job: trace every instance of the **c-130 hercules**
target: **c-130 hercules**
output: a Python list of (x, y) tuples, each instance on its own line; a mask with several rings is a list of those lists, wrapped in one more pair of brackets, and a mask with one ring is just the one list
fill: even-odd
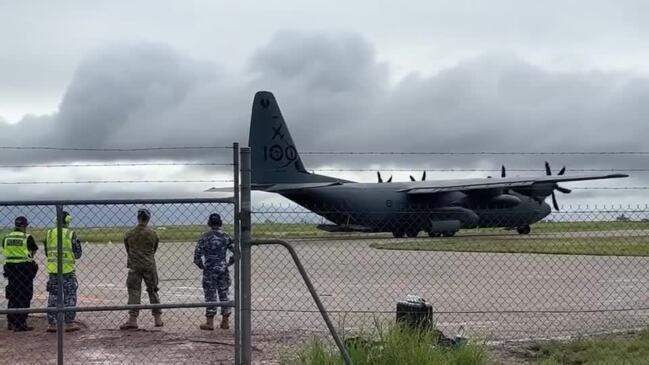
[[(426, 231), (432, 237), (454, 235), (459, 229), (483, 227), (496, 227), (515, 228), (519, 234), (530, 234), (530, 225), (539, 221), (551, 213), (551, 207), (543, 201), (551, 195), (554, 205), (558, 209), (554, 195), (554, 189), (569, 194), (569, 189), (559, 187), (558, 182), (591, 180), (629, 177), (624, 174), (564, 176), (565, 167), (556, 176), (528, 177), (505, 177), (504, 167), (501, 178), (480, 178), (426, 181), (391, 182), (391, 178), (385, 184), (379, 176), (379, 183), (361, 183), (310, 173), (305, 168), (273, 94), (265, 91), (256, 92), (253, 103), (249, 139), (249, 145), (252, 151), (252, 189), (277, 193), (334, 223), (317, 227), (330, 232), (390, 232), (396, 237), (416, 237), (420, 231)], [(551, 175), (550, 167), (546, 162), (546, 174)]]

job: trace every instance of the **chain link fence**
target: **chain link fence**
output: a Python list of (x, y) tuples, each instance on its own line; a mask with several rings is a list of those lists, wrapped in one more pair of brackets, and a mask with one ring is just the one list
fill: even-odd
[[(520, 215), (501, 210), (474, 229), (463, 229), (456, 233), (431, 230), (425, 221), (425, 210), (405, 211), (392, 221), (380, 221), (383, 212), (368, 213), (320, 208), (320, 213), (332, 218), (348, 217), (349, 226), (382, 226), (392, 232), (326, 232), (316, 227), (331, 229), (331, 222), (297, 206), (262, 205), (252, 210), (253, 239), (281, 238), (294, 247), (333, 322), (343, 336), (371, 331), (379, 324), (394, 322), (396, 303), (411, 294), (423, 297), (433, 305), (435, 324), (444, 332), (451, 335), (463, 327), (469, 337), (490, 341), (582, 335), (644, 327), (649, 321), (647, 292), (649, 285), (649, 207), (623, 208), (575, 209), (556, 211), (526, 232)], [(258, 246), (252, 250), (252, 295), (253, 335), (258, 336), (273, 336), (279, 344), (293, 346), (296, 342), (314, 335), (329, 337), (324, 321), (286, 250), (278, 246)], [(366, 221), (355, 220), (361, 214)]]
[[(451, 237), (450, 232), (430, 230), (421, 216), (425, 211), (403, 211), (388, 232), (329, 232), (332, 222), (297, 206), (264, 205), (252, 211), (252, 235), (254, 240), (281, 239), (293, 246), (341, 337), (347, 337), (394, 321), (396, 303), (412, 293), (433, 303), (435, 324), (448, 335), (463, 327), (470, 338), (496, 341), (501, 340), (583, 335), (644, 327), (649, 319), (646, 291), (649, 284), (649, 207), (627, 208), (572, 209), (556, 211), (542, 221), (531, 226), (530, 234), (519, 234), (520, 215), (498, 214), (493, 222), (483, 221), (478, 228), (461, 230)], [(0, 318), (2, 342), (0, 362), (33, 363), (57, 363), (57, 334), (63, 334), (65, 363), (234, 363), (234, 330), (201, 331), (198, 326), (206, 320), (201, 271), (192, 263), (196, 241), (205, 230), (208, 214), (218, 212), (223, 218), (225, 232), (234, 232), (235, 209), (229, 200), (164, 201), (124, 201), (0, 204), (0, 233), (4, 237), (13, 231), (15, 217), (24, 216), (30, 221), (26, 231), (33, 236), (38, 249), (33, 258), (39, 267), (33, 282), (33, 296), (27, 325), (35, 328), (29, 332), (8, 332), (5, 317)], [(290, 255), (282, 246), (252, 246), (252, 358), (256, 361), (277, 361), (290, 348), (313, 335), (331, 338), (324, 321)], [(47, 230), (56, 227), (57, 205), (72, 216), (71, 227), (79, 238), (83, 252), (76, 262), (77, 294), (76, 332), (48, 333), (45, 309), (48, 304), (48, 277), (44, 245)], [(126, 255), (123, 235), (134, 226), (139, 208), (148, 208), (152, 215), (150, 224), (160, 238), (156, 259), (161, 304), (174, 308), (162, 308), (164, 327), (155, 327), (149, 310), (141, 310), (138, 330), (122, 331), (118, 328), (127, 320)], [(376, 213), (354, 227), (378, 225), (381, 215)], [(331, 210), (332, 216), (354, 217), (358, 212)], [(148, 303), (146, 285), (142, 285), (142, 303)], [(1, 299), (0, 308), (8, 308), (7, 299)]]
[[(81, 243), (82, 253), (75, 263), (76, 282), (66, 275), (64, 293), (76, 286), (76, 316), (72, 322), (71, 310), (61, 317), (79, 330), (63, 333), (63, 356), (66, 363), (232, 363), (234, 359), (234, 329), (220, 330), (206, 331), (199, 329), (199, 325), (205, 322), (205, 302), (202, 283), (202, 271), (194, 265), (194, 252), (198, 238), (208, 229), (207, 220), (210, 213), (219, 213), (224, 221), (223, 229), (232, 235), (234, 228), (234, 207), (231, 200), (203, 200), (123, 201), (0, 204), (0, 234), (3, 238), (14, 232), (14, 219), (19, 216), (27, 217), (29, 224), (25, 232), (32, 236), (38, 249), (33, 256), (33, 262), (21, 266), (28, 267), (13, 278), (13, 300), (27, 300), (32, 312), (25, 323), (33, 331), (13, 332), (4, 315), (0, 319), (2, 343), (0, 350), (0, 363), (44, 364), (57, 362), (57, 333), (46, 332), (48, 321), (44, 310), (48, 305), (49, 292), (54, 292), (49, 304), (56, 303), (57, 274), (48, 274), (47, 258), (44, 254), (47, 230), (57, 228), (57, 204), (73, 218), (69, 226)], [(150, 227), (158, 234), (159, 242), (155, 257), (158, 281), (156, 290), (161, 302), (163, 327), (156, 327), (150, 310), (141, 310), (138, 319), (139, 329), (126, 331), (118, 329), (128, 319), (127, 256), (124, 241), (125, 234), (137, 224), (137, 210), (146, 207), (151, 213)], [(142, 283), (142, 304), (148, 304), (149, 298), (146, 283)], [(28, 300), (31, 275), (37, 265), (37, 270), (33, 279), (33, 299)], [(229, 287), (229, 301), (223, 306), (233, 306), (233, 288)], [(3, 295), (0, 310), (8, 307), (8, 300)], [(8, 277), (2, 277), (2, 286), (8, 286)], [(75, 304), (66, 300), (66, 308)]]

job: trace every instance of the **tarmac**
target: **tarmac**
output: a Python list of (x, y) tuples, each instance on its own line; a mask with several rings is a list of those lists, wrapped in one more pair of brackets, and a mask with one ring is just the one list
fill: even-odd
[[(649, 257), (433, 252), (381, 250), (368, 247), (374, 243), (393, 243), (397, 240), (383, 236), (370, 236), (364, 239), (349, 238), (288, 240), (295, 248), (326, 309), (341, 332), (371, 331), (379, 323), (394, 321), (396, 303), (409, 294), (420, 295), (433, 305), (435, 322), (449, 336), (463, 327), (469, 337), (490, 341), (513, 340), (581, 335), (647, 326), (649, 315), (647, 292), (649, 285)], [(66, 335), (66, 356), (70, 363), (177, 363), (186, 361), (194, 363), (231, 363), (233, 358), (233, 330), (199, 331), (198, 326), (204, 318), (202, 309), (172, 309), (164, 312), (165, 327), (154, 329), (150, 313), (142, 313), (139, 318), (144, 330), (125, 332), (116, 329), (126, 317), (125, 312), (79, 313), (77, 319), (83, 330)], [(286, 250), (279, 246), (253, 247), (252, 278), (254, 357), (260, 363), (276, 363), (286, 345), (292, 346), (313, 334), (327, 336), (326, 327), (307, 289)], [(78, 262), (79, 306), (126, 304), (126, 256), (122, 244), (84, 244), (84, 257)], [(162, 243), (157, 255), (161, 301), (166, 302), (203, 302), (200, 271), (192, 264), (194, 244), (189, 242)], [(0, 320), (0, 362), (49, 363), (55, 360), (55, 335), (44, 333), (45, 320), (42, 315), (33, 315), (30, 321), (38, 327), (36, 332), (29, 334), (6, 332), (4, 320)], [(604, 232), (574, 232), (557, 234), (557, 239), (609, 235), (632, 237), (646, 235), (647, 231), (608, 231)], [(45, 290), (46, 275), (42, 263), (35, 285), (34, 307), (45, 306), (47, 297)], [(508, 233), (489, 238), (526, 240), (548, 235), (520, 236)], [(25, 350), (16, 357), (15, 346)], [(143, 291), (143, 302), (147, 302), (147, 293)], [(449, 238), (449, 249), (455, 238)]]

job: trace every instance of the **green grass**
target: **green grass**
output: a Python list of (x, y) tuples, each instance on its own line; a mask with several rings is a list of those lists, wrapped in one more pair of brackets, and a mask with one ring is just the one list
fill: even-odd
[(605, 231), (628, 230), (634, 230), (649, 229), (649, 222), (641, 221), (606, 221), (602, 222), (594, 221), (579, 221), (577, 222), (541, 222), (533, 225), (532, 228), (533, 232), (538, 233), (576, 232), (593, 231)]
[[(470, 344), (454, 349), (434, 346), (435, 340), (432, 331), (420, 331), (394, 326), (373, 336), (363, 336), (362, 341), (354, 341), (355, 345), (349, 345), (349, 353), (354, 365), (392, 365), (396, 364), (411, 365), (479, 365), (488, 363), (488, 358), (485, 351), (479, 346)], [(282, 361), (282, 365), (330, 365), (345, 364), (336, 347), (325, 343), (321, 339), (315, 338), (294, 353), (286, 356)]]
[(543, 365), (557, 364), (566, 365), (592, 365), (615, 364), (649, 364), (649, 330), (644, 330), (637, 334), (630, 336), (611, 336), (592, 338), (583, 338), (567, 342), (552, 341), (535, 344), (531, 349), (533, 354), (532, 364)]
[[(372, 238), (381, 237), (385, 238), (392, 237), (390, 233), (368, 235), (363, 233), (331, 233), (318, 230), (314, 224), (296, 223), (254, 223), (253, 228), (253, 238), (257, 239), (276, 238), (310, 238), (333, 239), (347, 238), (351, 239)], [(543, 233), (552, 233), (590, 231), (608, 231), (649, 229), (649, 222), (549, 222), (535, 224), (532, 229), (534, 234)], [(82, 241), (91, 243), (122, 242), (124, 234), (130, 227), (109, 227), (81, 228), (73, 227)], [(179, 241), (194, 241), (208, 228), (203, 225), (188, 225), (184, 226), (172, 226), (156, 227), (162, 242)], [(515, 237), (517, 234), (505, 231), (501, 228), (482, 228), (478, 230), (461, 230), (458, 236), (463, 237), (510, 234)], [(44, 241), (46, 229), (30, 229), (29, 232), (40, 242)], [(224, 225), (225, 232), (232, 232), (232, 225)], [(0, 230), (0, 236), (7, 234), (10, 230)], [(511, 252), (507, 247), (504, 252)]]
[[(254, 224), (254, 239), (273, 238), (284, 238), (282, 237), (294, 238), (323, 237), (332, 236), (331, 234), (317, 229), (314, 225), (300, 224)], [(124, 233), (133, 227), (112, 227), (80, 228), (72, 227), (82, 242), (101, 243), (114, 242), (123, 242)], [(185, 241), (195, 241), (209, 228), (202, 225), (187, 225), (185, 226), (174, 226), (154, 227), (159, 235), (162, 242)], [(43, 242), (46, 236), (47, 229), (40, 229), (29, 229), (28, 233), (32, 234), (38, 242)], [(233, 225), (225, 225), (224, 230), (232, 235)], [(3, 237), (11, 231), (9, 229), (0, 230), (0, 237)]]
[(553, 238), (497, 239), (486, 237), (458, 237), (450, 239), (433, 239), (393, 242), (378, 244), (370, 244), (373, 248), (393, 250), (436, 251), (469, 252), (516, 253), (553, 254), (624, 256), (649, 256), (649, 236), (636, 236), (634, 237), (567, 237)]
[[(124, 234), (133, 227), (89, 228), (73, 228), (81, 242), (105, 243), (108, 242), (118, 243), (123, 242)], [(207, 228), (199, 226), (179, 226), (177, 227), (167, 226), (162, 229), (156, 229), (162, 241), (179, 241), (196, 240)], [(32, 234), (39, 244), (45, 240), (47, 229), (29, 229), (28, 233)], [(4, 236), (9, 231), (0, 231), (0, 235)]]

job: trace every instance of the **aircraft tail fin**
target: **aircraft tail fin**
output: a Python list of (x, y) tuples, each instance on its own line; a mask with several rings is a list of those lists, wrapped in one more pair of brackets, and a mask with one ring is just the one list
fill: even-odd
[(274, 95), (270, 92), (260, 91), (255, 94), (253, 102), (249, 135), (249, 144), (251, 148), (252, 184), (261, 187), (265, 185), (282, 184), (292, 184), (336, 182), (340, 179), (321, 175), (311, 174), (305, 169)]

